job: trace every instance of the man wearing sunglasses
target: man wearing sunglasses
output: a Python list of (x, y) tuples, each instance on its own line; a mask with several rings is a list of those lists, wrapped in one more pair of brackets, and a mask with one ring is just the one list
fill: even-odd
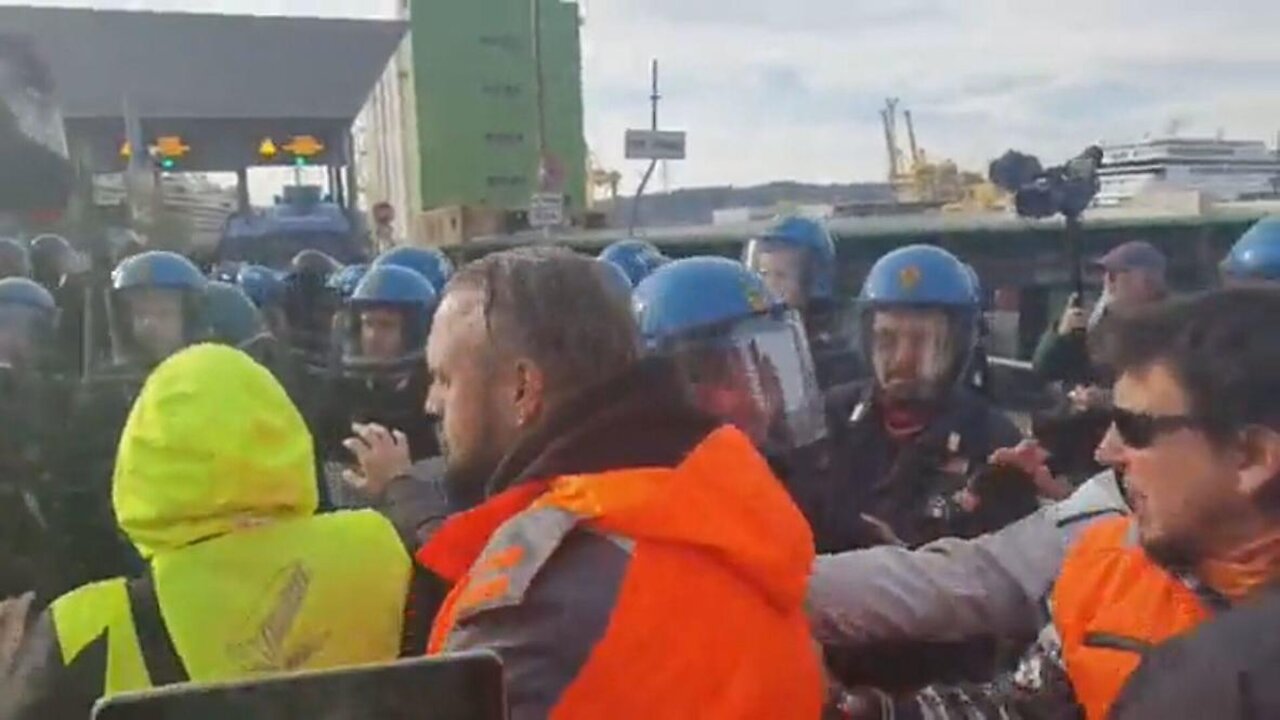
[[(1052, 620), (1014, 678), (982, 687), (934, 687), (901, 699), (860, 692), (846, 703), (854, 717), (883, 717), (891, 708), (899, 718), (941, 717), (945, 707), (964, 717), (985, 717), (974, 706), (991, 707), (989, 717), (1043, 717), (1078, 711), (1091, 720), (1105, 718), (1140, 661), (1152, 668), (1139, 674), (1130, 693), (1147, 699), (1168, 697), (1170, 689), (1207, 688), (1196, 669), (1212, 665), (1214, 658), (1188, 658), (1187, 642), (1156, 648), (1210, 620), (1230, 627), (1223, 637), (1238, 636), (1236, 607), (1255, 601), (1280, 579), (1280, 378), (1280, 335), (1258, 331), (1280, 321), (1280, 291), (1242, 287), (1157, 306), (1120, 318), (1104, 332), (1106, 358), (1118, 372), (1112, 425), (1097, 454), (1122, 477), (1133, 516), (1101, 520), (1084, 531), (1067, 555), (1051, 596)], [(1232, 680), (1214, 695), (1192, 693), (1194, 699), (1217, 698), (1223, 705), (1165, 715), (1136, 713), (1127, 717), (1228, 717), (1247, 704), (1249, 688), (1275, 685), (1250, 665), (1219, 644), (1218, 659), (1227, 658), (1229, 670), (1215, 677)], [(1168, 667), (1181, 668), (1183, 677), (1169, 677)]]

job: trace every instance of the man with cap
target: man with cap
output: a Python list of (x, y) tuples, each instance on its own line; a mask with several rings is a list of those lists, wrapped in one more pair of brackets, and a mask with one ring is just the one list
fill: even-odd
[(1122, 310), (1161, 300), (1168, 294), (1165, 277), (1167, 261), (1163, 253), (1147, 241), (1130, 241), (1116, 247), (1095, 262), (1104, 272), (1104, 292), (1090, 315), (1084, 308), (1081, 298), (1072, 296), (1056, 328), (1051, 328), (1045, 335), (1036, 351), (1033, 362), (1036, 373), (1047, 382), (1061, 382), (1069, 388), (1075, 388), (1072, 399), (1077, 406), (1091, 406), (1103, 398), (1094, 386), (1106, 381), (1089, 357), (1087, 334), (1113, 309)]

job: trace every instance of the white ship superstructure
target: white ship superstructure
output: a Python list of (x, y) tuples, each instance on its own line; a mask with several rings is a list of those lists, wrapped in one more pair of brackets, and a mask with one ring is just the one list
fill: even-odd
[(1162, 138), (1128, 144), (1104, 146), (1104, 159), (1100, 174), (1101, 188), (1094, 205), (1103, 206), (1124, 205), (1139, 196), (1152, 193), (1198, 191), (1211, 200), (1230, 201), (1275, 197), (1280, 188), (1280, 157), (1262, 141), (1240, 141), (1205, 138)]

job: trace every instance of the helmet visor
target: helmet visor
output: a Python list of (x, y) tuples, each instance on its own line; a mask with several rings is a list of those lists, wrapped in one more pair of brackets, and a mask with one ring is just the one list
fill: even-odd
[(155, 287), (141, 287), (114, 292), (110, 322), (118, 362), (151, 364), (160, 362), (199, 339), (196, 333), (198, 312), (191, 292), (184, 290)]
[(937, 399), (946, 389), (955, 371), (960, 349), (954, 319), (943, 309), (892, 308), (872, 310), (868, 314), (863, 336), (880, 391), (891, 401), (913, 402)]
[(770, 292), (793, 309), (800, 309), (804, 307), (807, 295), (807, 268), (810, 254), (805, 249), (786, 245), (766, 238), (757, 238), (748, 242), (743, 254), (743, 263), (761, 276)]
[(826, 431), (820, 395), (806, 339), (798, 321), (792, 313), (779, 318), (753, 318), (735, 324), (725, 332), (691, 337), (676, 342), (671, 351), (690, 386), (694, 398), (701, 409), (737, 427), (750, 436), (764, 450), (778, 450), (806, 446), (822, 438)]
[(371, 370), (401, 368), (421, 362), (423, 356), (425, 341), (420, 313), (417, 309), (390, 303), (350, 303), (339, 315), (337, 338), (340, 344), (340, 355), (344, 367), (353, 370)]

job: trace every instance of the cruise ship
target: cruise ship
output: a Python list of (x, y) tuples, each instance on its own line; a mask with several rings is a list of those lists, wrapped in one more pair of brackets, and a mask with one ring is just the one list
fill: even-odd
[(1264, 142), (1198, 138), (1162, 138), (1128, 144), (1103, 146), (1104, 157), (1100, 175), (1100, 190), (1095, 200), (1097, 207), (1125, 205), (1138, 196), (1151, 193), (1197, 191), (1211, 200), (1228, 201), (1274, 198), (1280, 195), (1280, 153), (1267, 147)]

